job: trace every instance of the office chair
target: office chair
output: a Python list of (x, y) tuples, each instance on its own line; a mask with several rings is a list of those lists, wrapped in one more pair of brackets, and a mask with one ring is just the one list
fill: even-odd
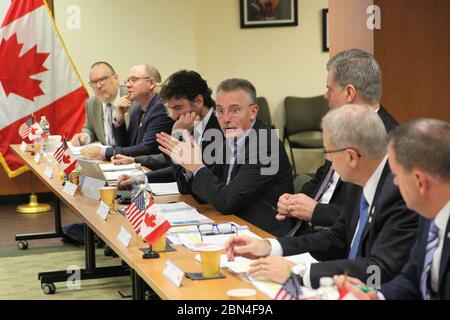
[(323, 148), (323, 138), (320, 124), (323, 116), (328, 110), (328, 105), (323, 96), (318, 96), (306, 98), (289, 96), (284, 99), (285, 114), (286, 118), (284, 130), (284, 135), (283, 142), (287, 139), (289, 145), (295, 176), (297, 173), (293, 151), (293, 148), (306, 149), (316, 149)]
[(271, 126), (273, 128), (271, 117), (270, 109), (266, 98), (264, 97), (257, 97), (256, 102), (259, 107), (259, 112), (258, 110), (257, 118)]

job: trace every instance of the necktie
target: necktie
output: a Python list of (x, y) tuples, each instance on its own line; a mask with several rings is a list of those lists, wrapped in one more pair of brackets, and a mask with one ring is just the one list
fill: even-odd
[(430, 271), (434, 254), (438, 246), (439, 241), (438, 234), (439, 229), (438, 228), (434, 221), (431, 221), (428, 236), (425, 256), (424, 263), (424, 267), (421, 275), (420, 282), (420, 289), (422, 296), (424, 300), (430, 300), (430, 293), (428, 284), (430, 276)]
[(113, 119), (112, 112), (113, 112), (112, 108), (113, 108), (111, 103), (107, 103), (105, 111), (106, 111), (106, 115), (107, 123), (105, 127), (106, 139), (106, 141), (107, 145), (112, 146), (114, 145), (114, 140), (112, 130), (112, 125)]
[[(314, 197), (314, 201), (318, 201), (329, 187), (331, 183), (334, 172), (334, 168), (330, 167), (326, 175)], [(295, 234), (301, 226), (304, 221), (305, 220), (298, 220), (294, 226), (287, 234), (288, 237), (291, 237), (295, 235)]]
[(136, 126), (134, 129), (134, 130), (131, 141), (131, 145), (135, 145), (136, 144), (139, 131), (140, 127), (141, 127), (141, 123), (143, 116), (145, 112), (141, 109), (139, 109), (138, 120), (137, 118)]
[(349, 260), (353, 260), (356, 258), (360, 244), (361, 238), (367, 221), (369, 205), (364, 196), (364, 192), (361, 192), (360, 206), (359, 215), (359, 226), (356, 234), (353, 241), (348, 257)]

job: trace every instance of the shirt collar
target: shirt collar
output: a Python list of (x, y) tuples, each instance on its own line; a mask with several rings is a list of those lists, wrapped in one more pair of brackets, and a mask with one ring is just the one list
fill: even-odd
[(208, 112), (204, 118), (195, 125), (194, 130), (198, 133), (199, 133), (200, 138), (202, 136), (208, 122), (213, 112), (213, 108), (210, 108)]
[(441, 209), (435, 218), (434, 221), (436, 225), (439, 229), (441, 231), (445, 231), (446, 229), (450, 214), (450, 202), (449, 200), (445, 206)]
[(387, 161), (387, 154), (380, 163), (377, 168), (373, 173), (364, 186), (363, 189), (364, 196), (369, 205), (369, 207), (371, 207), (374, 199), (378, 184)]
[(102, 104), (103, 110), (105, 113), (106, 107), (107, 109), (107, 104), (110, 103), (111, 103), (113, 107), (114, 106), (116, 105), (120, 98), (120, 87), (117, 91), (117, 93), (114, 99), (110, 102), (103, 102)]
[[(237, 148), (239, 149), (242, 144), (244, 143), (245, 139), (249, 134), (253, 127), (256, 121), (256, 118), (252, 123), (249, 129), (245, 131), (243, 135), (242, 135), (237, 139), (236, 144)], [(229, 146), (233, 148), (234, 146), (234, 142), (233, 144), (234, 139), (227, 139), (227, 142)]]

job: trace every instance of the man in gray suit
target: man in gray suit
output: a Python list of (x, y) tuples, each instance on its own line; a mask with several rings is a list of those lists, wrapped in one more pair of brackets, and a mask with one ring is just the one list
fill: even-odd
[[(86, 120), (82, 132), (74, 135), (71, 141), (74, 146), (79, 146), (98, 141), (104, 145), (115, 145), (114, 138), (112, 132), (112, 124), (115, 114), (115, 105), (121, 97), (127, 95), (127, 91), (126, 87), (120, 86), (119, 78), (112, 66), (108, 62), (99, 61), (92, 65), (89, 72), (89, 84), (93, 90), (95, 95), (87, 100), (85, 108), (86, 110)], [(126, 124), (129, 125), (129, 117), (127, 112), (126, 117)]]

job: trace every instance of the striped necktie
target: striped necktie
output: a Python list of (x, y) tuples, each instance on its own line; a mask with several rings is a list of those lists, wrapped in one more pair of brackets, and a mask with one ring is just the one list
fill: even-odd
[(366, 199), (365, 199), (363, 191), (361, 191), (360, 205), (359, 216), (359, 220), (358, 229), (352, 243), (348, 257), (349, 260), (354, 260), (357, 256), (358, 250), (360, 246), (361, 239), (367, 222), (369, 205)]
[[(333, 167), (330, 167), (326, 175), (314, 197), (314, 201), (319, 201), (322, 196), (329, 187), (331, 183), (334, 172), (334, 171)], [(303, 223), (305, 221), (303, 220), (298, 220), (294, 226), (287, 234), (288, 238), (294, 236)]]
[(424, 265), (420, 280), (420, 289), (422, 296), (424, 300), (430, 300), (430, 292), (428, 284), (430, 276), (430, 271), (433, 259), (434, 253), (438, 247), (439, 241), (438, 233), (439, 229), (433, 220), (430, 225), (427, 242), (425, 257), (424, 261)]

